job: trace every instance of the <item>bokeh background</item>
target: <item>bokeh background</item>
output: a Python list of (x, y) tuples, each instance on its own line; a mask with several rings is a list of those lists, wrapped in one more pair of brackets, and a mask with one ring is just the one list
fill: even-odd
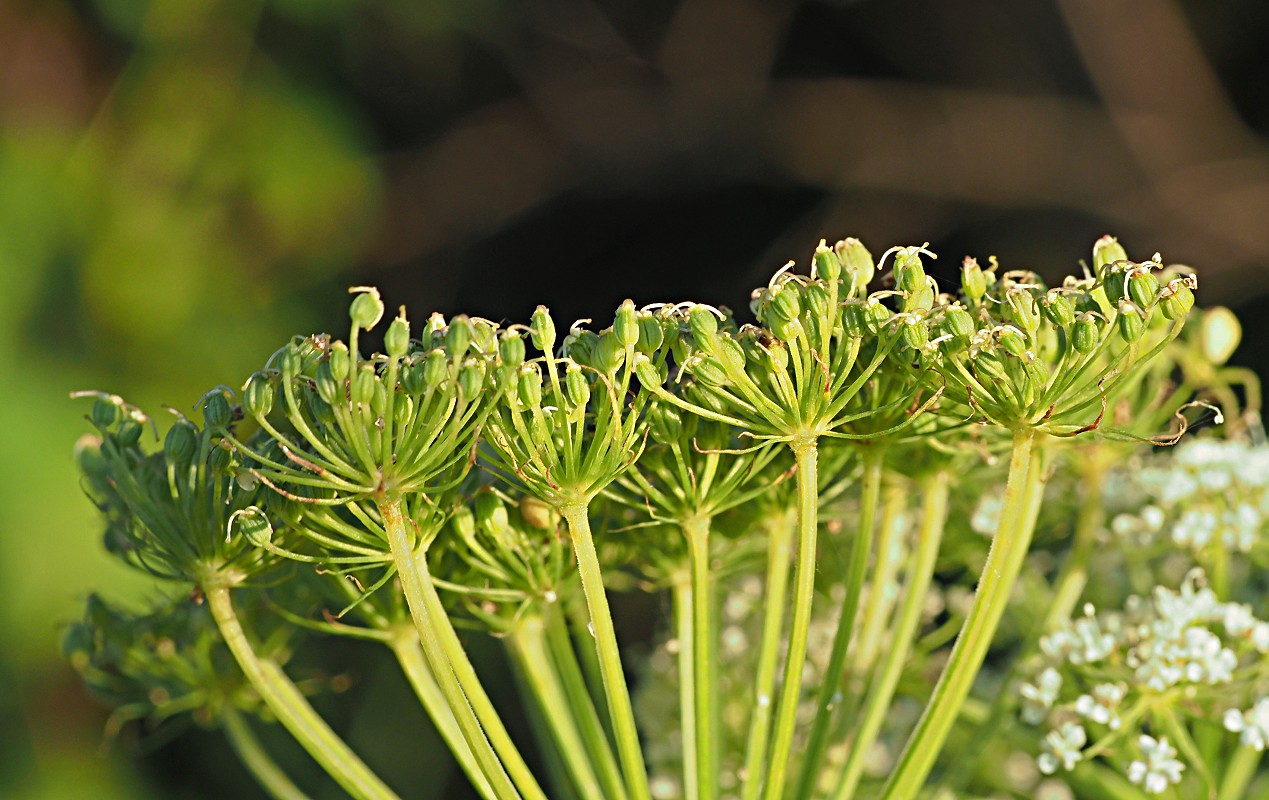
[[(11, 798), (252, 797), (216, 736), (131, 736), (103, 750), (104, 715), (58, 656), (57, 639), (91, 588), (129, 599), (154, 592), (106, 558), (70, 457), (87, 405), (66, 399), (72, 389), (105, 388), (156, 412), (165, 403), (187, 410), (210, 385), (239, 383), (289, 334), (342, 326), (347, 285), (375, 283), (419, 320), (432, 309), (524, 321), (536, 303), (549, 303), (562, 321), (593, 316), (602, 324), (618, 302), (696, 299), (743, 308), (751, 288), (791, 257), (804, 262), (819, 237), (860, 236), (873, 250), (926, 241), (942, 256), (933, 274), (950, 278), (962, 255), (998, 255), (1005, 265), (1064, 275), (1102, 233), (1115, 232), (1139, 260), (1156, 252), (1201, 270), (1200, 303), (1235, 306), (1247, 330), (1238, 362), (1263, 367), (1269, 244), (1269, 5), (1260, 0), (913, 0), (837, 2), (778, 0), (5, 0), (0, 6), (0, 404), (0, 796)], [(427, 726), (392, 713), (403, 689), (368, 661), (354, 679), (361, 714), (336, 721), (409, 784), (408, 797), (458, 797), (442, 755), (401, 745)]]

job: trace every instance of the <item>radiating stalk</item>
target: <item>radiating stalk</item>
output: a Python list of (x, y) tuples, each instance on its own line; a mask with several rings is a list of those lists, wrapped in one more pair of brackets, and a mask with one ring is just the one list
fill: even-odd
[(315, 711), (301, 692), (273, 660), (259, 657), (243, 629), (232, 604), (229, 587), (208, 582), (203, 586), (203, 593), (224, 640), (253, 687), (277, 718), (304, 748), (350, 795), (361, 800), (384, 800), (397, 797), (361, 760)]
[[(842, 687), (847, 666), (846, 661), (853, 633), (874, 535), (875, 521), (879, 501), (883, 470), (884, 452), (880, 446), (871, 446), (864, 453), (859, 526), (855, 536), (844, 582), (845, 592), (841, 611), (828, 662), (816, 701), (815, 712), (798, 781), (795, 798), (809, 798), (818, 779), (820, 766), (828, 745), (828, 734), (833, 711), (840, 703)], [(870, 597), (870, 605), (877, 601), (882, 588), (875, 581)]]
[(910, 559), (903, 600), (898, 612), (891, 646), (878, 666), (857, 724), (856, 731), (841, 778), (833, 795), (833, 800), (846, 800), (853, 797), (862, 773), (864, 758), (875, 742), (883, 726), (920, 623), (924, 604), (933, 575), (946, 519), (949, 493), (947, 474), (937, 473), (922, 480), (923, 498), (922, 514), (916, 549)]
[(589, 523), (586, 504), (574, 504), (560, 509), (568, 524), (577, 560), (583, 590), (587, 603), (608, 706), (614, 730), (619, 758), (630, 797), (634, 800), (650, 800), (647, 774), (612, 618)]
[(744, 776), (743, 800), (755, 800), (760, 796), (765, 775), (766, 753), (772, 714), (772, 703), (786, 603), (791, 557), (791, 544), (796, 525), (796, 519), (783, 512), (769, 521), (767, 526), (768, 556), (763, 606), (763, 625), (756, 669), (750, 726), (747, 738)]
[(783, 681), (775, 718), (776, 722), (763, 798), (773, 800), (782, 797), (790, 758), (802, 685), (802, 673), (805, 662), (814, 591), (818, 520), (817, 469), (817, 447), (814, 439), (796, 443), (793, 447), (797, 467), (798, 515), (798, 550), (794, 581), (793, 612)]
[(244, 765), (264, 790), (275, 800), (309, 800), (308, 796), (296, 786), (263, 747), (245, 719), (231, 704), (227, 704), (220, 710), (219, 717), (224, 732), (231, 746)]
[(1240, 745), (1226, 766), (1217, 796), (1218, 800), (1240, 800), (1246, 796), (1247, 787), (1256, 774), (1262, 756), (1262, 752), (1246, 745)]
[(999, 524), (980, 578), (973, 602), (943, 673), (882, 794), (883, 800), (907, 800), (916, 796), (929, 774), (963, 705), (987, 653), (1030, 544), (1043, 486), (1041, 453), (1034, 451), (1035, 430), (1025, 426), (1014, 432), (1010, 467)]

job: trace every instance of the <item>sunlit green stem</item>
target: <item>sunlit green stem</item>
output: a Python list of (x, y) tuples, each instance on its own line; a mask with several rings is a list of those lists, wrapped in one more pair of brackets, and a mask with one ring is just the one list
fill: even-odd
[(697, 793), (692, 796), (702, 800), (711, 800), (716, 796), (718, 775), (717, 764), (718, 742), (716, 734), (717, 725), (716, 636), (713, 620), (714, 606), (714, 579), (710, 570), (710, 535), (711, 521), (708, 516), (686, 520), (682, 526), (687, 540), (691, 565), (692, 651), (692, 669), (693, 699), (695, 704), (694, 725), (696, 768), (698, 778)]
[(418, 553), (399, 502), (384, 500), (379, 505), (385, 531), (398, 573), (399, 579), (425, 654), (435, 676), (471, 750), (499, 800), (521, 797), (482, 728), (473, 707), (464, 691), (453, 665), (454, 658), (466, 658), (460, 645), (457, 653), (443, 641), (439, 629), (448, 619), (434, 591), (428, 596), (424, 554)]
[(295, 785), (263, 747), (245, 719), (232, 705), (226, 704), (221, 710), (219, 716), (222, 728), (231, 746), (248, 770), (266, 792), (275, 800), (308, 800), (308, 796)]
[(1000, 520), (970, 610), (941, 677), (882, 794), (883, 800), (905, 800), (915, 797), (929, 774), (953, 726), (984, 660), (1028, 550), (1042, 493), (1043, 482), (1041, 453), (1036, 451), (1034, 429), (1025, 426), (1014, 433), (1010, 466)]
[(563, 506), (560, 510), (568, 525), (576, 554), (581, 581), (588, 608), (608, 706), (614, 730), (618, 753), (629, 795), (636, 800), (650, 800), (646, 770), (612, 619), (589, 523), (587, 506), (583, 503)]
[(696, 720), (697, 706), (695, 695), (697, 685), (694, 679), (694, 651), (695, 645), (692, 626), (693, 592), (691, 573), (677, 576), (671, 587), (672, 606), (676, 641), (678, 646), (677, 659), (679, 694), (680, 733), (685, 797), (696, 797), (699, 791), (699, 762), (696, 751), (698, 743), (695, 733), (697, 726)]
[(853, 797), (862, 773), (864, 758), (871, 749), (885, 721), (920, 621), (936, 563), (948, 507), (948, 482), (946, 473), (937, 473), (922, 480), (923, 498), (922, 514), (916, 548), (910, 560), (904, 592), (904, 599), (897, 614), (892, 643), (877, 668), (858, 722), (857, 732), (851, 745), (842, 776), (833, 796), (833, 800), (846, 800)]
[(763, 796), (767, 800), (775, 800), (783, 796), (802, 685), (801, 678), (805, 662), (814, 591), (818, 523), (817, 468), (817, 446), (814, 437), (792, 443), (796, 464), (796, 475), (798, 498), (798, 538), (791, 625), (783, 680), (775, 717), (775, 726), (769, 765)]
[(1219, 789), (1218, 800), (1240, 800), (1246, 796), (1247, 788), (1257, 772), (1262, 755), (1261, 751), (1245, 745), (1240, 745), (1227, 765)]
[(786, 605), (787, 590), (791, 559), (791, 546), (797, 519), (788, 512), (783, 511), (770, 519), (767, 524), (768, 558), (763, 606), (763, 625), (756, 670), (750, 728), (747, 736), (743, 800), (756, 800), (760, 795), (765, 774), (766, 752), (772, 714), (771, 699), (773, 695)]
[(383, 800), (397, 797), (361, 760), (326, 723), (316, 712), (278, 664), (270, 659), (259, 657), (242, 627), (232, 604), (229, 587), (208, 581), (203, 585), (203, 593), (224, 640), (253, 687), (278, 719), (304, 748), (350, 795), (361, 800)]
[(397, 659), (398, 663), (420, 702), (450, 751), (482, 798), (494, 800), (495, 795), (462, 731), (441, 687), (428, 663), (416, 631), (411, 627), (389, 640), (389, 645)]
[(595, 770), (588, 757), (588, 752), (569, 706), (564, 688), (555, 669), (546, 644), (545, 627), (541, 616), (530, 613), (521, 618), (514, 629), (503, 638), (524, 681), (542, 713), (542, 718), (555, 742), (557, 752), (579, 796), (584, 798), (605, 796)]
[[(847, 666), (846, 660), (853, 635), (873, 539), (883, 473), (884, 451), (880, 446), (869, 446), (864, 452), (859, 525), (855, 535), (844, 583), (845, 592), (839, 620), (822, 683), (816, 700), (815, 713), (806, 747), (795, 796), (804, 799), (810, 797), (818, 780), (822, 759), (827, 749), (829, 728), (834, 708), (840, 705), (842, 688)], [(875, 581), (869, 599), (869, 607), (880, 610), (883, 587)]]

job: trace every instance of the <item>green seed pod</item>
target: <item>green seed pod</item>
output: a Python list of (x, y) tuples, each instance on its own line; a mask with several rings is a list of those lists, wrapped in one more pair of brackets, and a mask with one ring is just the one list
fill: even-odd
[(443, 346), (447, 323), (443, 315), (438, 312), (434, 312), (430, 316), (425, 326), (424, 332), (421, 337), (421, 341), (425, 348), (429, 349)]
[(203, 397), (202, 410), (204, 421), (204, 429), (210, 431), (222, 431), (233, 421), (233, 410), (223, 390), (213, 390)]
[(679, 440), (683, 430), (682, 418), (677, 408), (668, 403), (658, 402), (653, 405), (648, 414), (649, 432), (654, 441), (662, 445), (671, 445)]
[(414, 411), (414, 403), (413, 398), (405, 394), (396, 394), (393, 406), (393, 420), (396, 425), (401, 426), (408, 422), (413, 415)]
[(874, 336), (879, 335), (895, 313), (887, 307), (874, 295), (869, 297), (864, 306), (865, 314), (865, 322), (868, 333)]
[(412, 396), (422, 395), (426, 388), (424, 377), (424, 358), (416, 353), (404, 360), (401, 365), (399, 381), (402, 388), (407, 395)]
[(344, 386), (342, 381), (338, 381), (333, 377), (330, 360), (319, 363), (315, 373), (314, 380), (317, 391), (324, 401), (332, 406), (343, 400)]
[(903, 315), (900, 330), (901, 340), (905, 345), (913, 350), (919, 351), (929, 342), (929, 333), (927, 323), (923, 316), (917, 313), (908, 313)]
[(918, 294), (927, 288), (928, 283), (918, 249), (914, 247), (907, 247), (899, 250), (895, 255), (893, 273), (897, 289), (910, 295)]
[(552, 509), (548, 504), (538, 498), (526, 495), (520, 499), (518, 505), (521, 517), (528, 527), (538, 530), (552, 530), (555, 526), (555, 522)]
[(998, 328), (995, 332), (997, 342), (1001, 348), (1013, 356), (1022, 357), (1028, 352), (1028, 342), (1026, 336), (1020, 329), (1007, 325)]
[(466, 354), (471, 343), (473, 334), (471, 322), (465, 315), (459, 315), (451, 320), (447, 328), (445, 346), (450, 357), (455, 361), (461, 361)]
[(933, 286), (927, 282), (923, 287), (914, 292), (906, 293), (903, 299), (903, 308), (904, 312), (928, 311), (933, 308), (935, 297)]
[(1068, 294), (1058, 289), (1051, 289), (1039, 298), (1039, 308), (1044, 317), (1052, 324), (1064, 330), (1068, 329), (1075, 321), (1075, 306)]
[(253, 546), (261, 547), (269, 544), (273, 538), (274, 530), (265, 512), (254, 506), (252, 506), (235, 512), (231, 515), (229, 525), (231, 537), (235, 535), (240, 536)]
[(409, 348), (410, 328), (404, 305), (402, 306), (398, 315), (390, 324), (384, 336), (384, 348), (385, 354), (392, 358), (402, 358)]
[(637, 322), (639, 330), (637, 347), (640, 352), (650, 355), (656, 352), (662, 345), (665, 339), (665, 329), (662, 320), (649, 311), (642, 311), (638, 313)]
[(244, 410), (253, 417), (265, 417), (271, 412), (274, 400), (275, 390), (272, 381), (266, 373), (259, 371), (250, 376), (243, 389), (242, 393)]
[(620, 368), (624, 362), (625, 354), (624, 348), (618, 337), (610, 330), (606, 330), (598, 337), (593, 354), (593, 366), (600, 371), (609, 375), (615, 374)]
[(802, 305), (797, 285), (790, 281), (777, 286), (769, 292), (767, 304), (768, 312), (772, 322), (790, 322), (797, 319), (801, 315)]
[(1199, 331), (1199, 340), (1203, 354), (1212, 365), (1217, 366), (1224, 365), (1236, 350), (1242, 339), (1242, 328), (1237, 316), (1227, 308), (1218, 306), (1205, 310), (1202, 314)]
[(842, 261), (846, 274), (851, 278), (858, 290), (864, 290), (872, 280), (875, 274), (875, 262), (872, 255), (859, 239), (848, 238), (836, 243), (834, 250)]
[(704, 355), (698, 355), (687, 363), (688, 371), (701, 385), (709, 387), (720, 387), (728, 384), (727, 376), (722, 366), (715, 357)]
[(768, 370), (783, 372), (787, 370), (789, 358), (788, 350), (781, 341), (773, 341), (761, 348), (764, 355), (764, 365)]
[(741, 344), (729, 335), (723, 334), (716, 339), (719, 362), (727, 369), (734, 371), (743, 371), (745, 367), (746, 357), (744, 349)]
[(1184, 319), (1189, 313), (1194, 304), (1194, 295), (1188, 280), (1184, 278), (1175, 278), (1169, 282), (1159, 295), (1159, 303), (1163, 314), (1168, 320), (1173, 321)]
[(423, 378), (426, 388), (435, 390), (449, 377), (449, 365), (445, 350), (435, 349), (429, 352), (423, 365)]
[(356, 287), (350, 291), (357, 293), (350, 304), (349, 314), (354, 325), (361, 329), (368, 330), (374, 327), (382, 317), (384, 312), (384, 305), (376, 288), (372, 287)]
[(303, 357), (299, 345), (291, 341), (281, 352), (278, 357), (279, 370), (284, 380), (292, 380), (304, 371)]
[(458, 505), (453, 511), (450, 522), (455, 533), (462, 540), (469, 541), (473, 538), (476, 531), (476, 521), (474, 513), (467, 505)]
[(556, 339), (556, 327), (548, 310), (544, 305), (539, 305), (531, 316), (530, 329), (530, 335), (533, 346), (543, 353), (550, 351), (554, 346)]
[(480, 319), (471, 320), (472, 334), (471, 347), (479, 353), (488, 355), (495, 352), (498, 340), (497, 335), (497, 327), (486, 320)]
[(719, 321), (712, 310), (704, 306), (697, 305), (691, 308), (688, 314), (688, 319), (693, 341), (698, 349), (709, 350), (718, 331)]
[(370, 409), (376, 418), (385, 418), (389, 410), (389, 393), (388, 389), (381, 378), (377, 376), (374, 382), (374, 387), (370, 401)]
[(578, 328), (574, 328), (564, 340), (562, 350), (564, 355), (580, 363), (588, 365), (594, 365), (597, 357), (595, 353), (599, 342), (599, 335), (592, 331)]
[(341, 341), (337, 341), (329, 346), (326, 360), (329, 365), (331, 376), (339, 383), (347, 382), (351, 369), (351, 358), (346, 344)]
[(584, 408), (590, 400), (591, 392), (588, 380), (581, 366), (575, 363), (570, 363), (566, 369), (565, 380), (565, 388), (568, 399), (574, 408)]
[(979, 265), (976, 259), (967, 256), (962, 263), (961, 274), (962, 293), (971, 304), (978, 304), (985, 295), (988, 287), (987, 276)]
[(806, 333), (799, 318), (794, 318), (788, 321), (778, 318), (773, 318), (768, 323), (773, 334), (779, 339), (786, 342), (792, 342), (801, 338)]
[(213, 475), (226, 475), (230, 473), (231, 469), (235, 462), (232, 451), (226, 443), (222, 442), (216, 446), (212, 447), (209, 454), (207, 463), (209, 472)]
[(1118, 305), (1118, 314), (1116, 319), (1117, 327), (1120, 336), (1126, 343), (1133, 343), (1140, 339), (1145, 330), (1145, 321), (1143, 311), (1129, 300), (1121, 300)]
[(828, 286), (822, 282), (815, 282), (806, 286), (803, 291), (803, 304), (808, 321), (813, 320), (817, 322), (823, 320), (831, 324), (835, 316), (835, 311), (832, 305), (832, 297)]
[(190, 462), (197, 448), (198, 442), (198, 431), (192, 423), (182, 419), (178, 419), (165, 436), (163, 448), (167, 463), (183, 467)]
[(101, 429), (108, 429), (120, 422), (124, 417), (123, 400), (117, 396), (99, 397), (95, 400), (90, 414), (90, 418), (94, 425)]
[(1158, 281), (1148, 268), (1142, 266), (1129, 270), (1127, 277), (1127, 297), (1140, 308), (1144, 309), (1152, 307), (1159, 296), (1160, 286)]
[(942, 330), (945, 334), (950, 335), (956, 343), (963, 346), (968, 344), (977, 330), (977, 326), (969, 312), (963, 307), (959, 305), (952, 305), (944, 310)]
[(469, 400), (476, 397), (483, 388), (486, 377), (486, 363), (483, 359), (469, 358), (462, 365), (458, 373), (458, 383), (460, 391), (463, 397)]
[(530, 409), (541, 408), (542, 398), (543, 376), (539, 365), (535, 362), (527, 362), (520, 368), (518, 386), (518, 399), (523, 406)]
[(816, 276), (830, 282), (838, 280), (841, 274), (843, 265), (839, 255), (833, 250), (827, 247), (825, 240), (821, 240), (815, 251), (813, 258)]
[(1106, 265), (1119, 261), (1127, 261), (1128, 256), (1124, 248), (1118, 242), (1116, 238), (1106, 234), (1094, 243), (1093, 254), (1093, 268), (1095, 273), (1099, 274)]
[(523, 338), (517, 331), (507, 330), (501, 335), (499, 343), (499, 357), (502, 365), (515, 371), (525, 361), (526, 350)]
[(1113, 306), (1117, 306), (1120, 301), (1126, 299), (1126, 283), (1127, 271), (1132, 265), (1125, 261), (1116, 261), (1104, 265), (1099, 275), (1103, 289), (1108, 299)]
[(854, 338), (861, 338), (867, 335), (871, 335), (869, 312), (865, 301), (852, 299), (845, 302), (842, 307), (841, 319), (843, 328), (846, 334)]
[(104, 480), (107, 476), (108, 469), (101, 452), (102, 439), (98, 435), (90, 433), (82, 435), (76, 442), (74, 449), (74, 457), (81, 472), (96, 484), (100, 480)]
[(666, 377), (662, 369), (658, 368), (646, 355), (638, 354), (635, 359), (634, 369), (636, 376), (643, 387), (649, 391), (662, 386)]
[(505, 534), (510, 525), (509, 516), (505, 505), (499, 496), (491, 491), (481, 491), (476, 494), (474, 505), (475, 518), (477, 527), (491, 538), (496, 540)]
[(304, 391), (300, 395), (310, 414), (313, 418), (323, 423), (331, 423), (334, 419), (334, 414), (331, 405), (324, 401), (317, 392), (309, 391)]
[(638, 313), (632, 300), (627, 299), (620, 306), (616, 313), (612, 329), (617, 340), (623, 347), (630, 348), (638, 344), (639, 336)]
[(1034, 296), (1029, 289), (1019, 286), (1015, 286), (1010, 288), (1006, 294), (1006, 302), (1009, 318), (1028, 334), (1033, 335), (1038, 331), (1041, 323), (1041, 315)]
[(366, 362), (361, 362), (358, 367), (350, 388), (351, 401), (358, 406), (368, 406), (373, 398), (378, 380), (373, 366)]

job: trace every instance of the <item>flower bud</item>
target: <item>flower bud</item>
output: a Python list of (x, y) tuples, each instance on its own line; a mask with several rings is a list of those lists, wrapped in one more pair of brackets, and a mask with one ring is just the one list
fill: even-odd
[(349, 291), (356, 294), (350, 305), (349, 315), (354, 325), (361, 329), (368, 330), (374, 327), (382, 317), (384, 310), (384, 306), (377, 288), (371, 287), (355, 287)]
[(1095, 273), (1100, 274), (1104, 266), (1117, 261), (1127, 261), (1128, 257), (1126, 251), (1118, 242), (1116, 238), (1109, 235), (1105, 235), (1095, 242), (1093, 253), (1093, 268)]
[(124, 418), (123, 401), (119, 396), (97, 397), (93, 405), (90, 416), (91, 420), (96, 427), (106, 429), (114, 426)]
[(191, 461), (198, 445), (198, 432), (194, 425), (186, 420), (178, 419), (165, 436), (163, 448), (165, 457), (169, 464), (183, 467)]
[(468, 358), (462, 365), (458, 373), (458, 386), (463, 397), (469, 400), (477, 396), (484, 386), (486, 375), (485, 366), (486, 362), (482, 359), (476, 358)]
[(875, 274), (875, 262), (872, 255), (859, 239), (848, 238), (836, 243), (834, 249), (841, 260), (847, 274), (854, 282), (858, 289), (865, 289), (872, 280)]
[(455, 361), (461, 361), (466, 354), (471, 343), (473, 331), (469, 318), (464, 315), (459, 315), (451, 320), (448, 326), (446, 334), (445, 347), (451, 358)]
[(1075, 321), (1075, 305), (1066, 293), (1058, 289), (1052, 289), (1040, 297), (1038, 302), (1041, 313), (1050, 323), (1064, 330), (1069, 328)]
[(1236, 315), (1227, 308), (1218, 306), (1205, 310), (1201, 318), (1199, 333), (1199, 339), (1203, 353), (1210, 363), (1217, 366), (1224, 365), (1236, 350), (1241, 341), (1242, 331), (1240, 323)]
[(527, 495), (520, 499), (518, 506), (522, 520), (530, 527), (537, 530), (552, 530), (555, 526), (552, 509), (547, 503), (535, 497)]
[(682, 418), (677, 408), (668, 403), (658, 402), (649, 410), (648, 417), (650, 435), (654, 441), (663, 445), (669, 445), (679, 440), (683, 429)]
[(1169, 320), (1173, 321), (1184, 319), (1189, 313), (1194, 304), (1194, 296), (1188, 278), (1176, 278), (1171, 280), (1159, 294), (1159, 302), (1163, 315)]
[(637, 317), (638, 313), (632, 300), (627, 299), (621, 305), (616, 313), (612, 329), (619, 344), (624, 348), (634, 347), (638, 343), (640, 330)]
[(967, 256), (962, 263), (961, 274), (962, 294), (973, 304), (979, 303), (985, 295), (988, 287), (987, 276), (979, 265), (976, 259)]
[(522, 337), (517, 331), (507, 330), (501, 335), (499, 343), (499, 356), (503, 366), (513, 370), (518, 369), (520, 365), (524, 363), (526, 355), (526, 348)]
[(499, 496), (491, 491), (482, 491), (476, 494), (474, 507), (476, 526), (492, 539), (497, 539), (510, 527), (509, 516), (505, 505)]
[(257, 507), (251, 506), (232, 513), (230, 519), (228, 532), (230, 536), (238, 535), (254, 546), (260, 547), (270, 543), (274, 534), (274, 530), (265, 512)]
[(531, 340), (534, 347), (545, 354), (553, 348), (556, 340), (556, 328), (548, 310), (544, 305), (539, 305), (531, 316), (530, 329)]
[(1145, 265), (1128, 270), (1127, 276), (1127, 298), (1144, 310), (1153, 306), (1159, 294), (1160, 286), (1158, 281)]
[(663, 345), (665, 329), (662, 320), (649, 311), (641, 311), (638, 316), (637, 321), (639, 329), (638, 342), (637, 346), (640, 352), (650, 355), (658, 350)]
[(659, 368), (645, 354), (638, 354), (635, 359), (634, 369), (636, 376), (643, 387), (648, 390), (652, 390), (663, 385), (666, 376), (663, 373), (663, 368)]
[(711, 347), (714, 338), (717, 334), (718, 328), (718, 320), (713, 311), (705, 306), (698, 305), (691, 308), (688, 315), (689, 325), (696, 348), (707, 350)]
[(518, 385), (518, 399), (523, 406), (530, 409), (540, 408), (542, 399), (543, 376), (539, 365), (535, 362), (526, 362), (520, 369)]
[(1145, 330), (1145, 323), (1143, 311), (1135, 304), (1127, 300), (1121, 300), (1117, 307), (1118, 312), (1116, 320), (1118, 331), (1122, 339), (1128, 343), (1133, 343), (1140, 339)]
[(204, 421), (204, 429), (210, 431), (222, 431), (233, 421), (233, 410), (223, 390), (215, 389), (203, 397), (202, 410)]
[(565, 388), (568, 399), (574, 408), (584, 408), (589, 402), (591, 395), (589, 383), (582, 367), (575, 363), (570, 363), (566, 369), (565, 380)]
[(837, 253), (827, 247), (825, 240), (821, 240), (815, 251), (813, 258), (816, 276), (830, 282), (838, 280), (842, 270), (842, 263)]
[(385, 354), (392, 358), (400, 358), (405, 355), (409, 347), (410, 329), (404, 305), (402, 306), (398, 315), (390, 324), (384, 336), (384, 348)]

